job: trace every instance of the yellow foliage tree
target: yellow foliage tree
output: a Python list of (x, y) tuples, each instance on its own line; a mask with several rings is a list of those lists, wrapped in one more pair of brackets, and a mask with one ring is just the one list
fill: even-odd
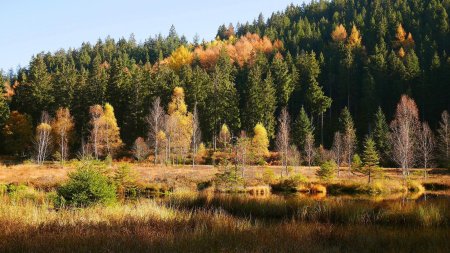
[(202, 143), (201, 142), (198, 148), (197, 153), (195, 155), (195, 160), (197, 164), (200, 164), (205, 162), (205, 158), (207, 155), (207, 151), (205, 145)]
[(167, 63), (169, 67), (175, 70), (179, 70), (182, 66), (191, 64), (193, 60), (193, 53), (189, 51), (190, 50), (183, 45), (182, 45), (173, 52), (172, 52), (171, 56), (167, 59)]
[(187, 111), (187, 106), (185, 100), (184, 89), (180, 87), (175, 87), (173, 92), (172, 99), (168, 106), (169, 122), (172, 122), (173, 126), (168, 129), (169, 138), (171, 143), (168, 144), (179, 156), (183, 161), (189, 149), (192, 136), (193, 133), (192, 128), (192, 122), (193, 118), (192, 114)]
[(361, 44), (362, 39), (359, 30), (355, 27), (357, 26), (353, 25), (351, 33), (349, 38), (348, 39), (348, 44), (352, 47), (359, 47)]
[(104, 125), (104, 139), (106, 147), (107, 153), (109, 155), (111, 155), (118, 149), (123, 145), (123, 143), (120, 137), (120, 129), (118, 126), (116, 118), (115, 119), (114, 108), (108, 103), (106, 103), (104, 107), (103, 121)]
[(226, 149), (229, 142), (230, 138), (231, 137), (230, 132), (227, 125), (225, 124), (223, 124), (221, 128), (221, 130), (219, 134), (219, 141), (221, 145), (222, 145), (224, 149)]
[(347, 32), (345, 28), (342, 24), (339, 24), (334, 30), (331, 35), (333, 41), (338, 42), (344, 42), (347, 38)]
[(252, 140), (252, 144), (253, 154), (256, 160), (260, 161), (264, 156), (268, 156), (269, 155), (269, 151), (268, 149), (269, 145), (269, 141), (267, 131), (264, 126), (260, 123), (258, 123), (254, 128), (254, 135)]
[(398, 42), (403, 43), (404, 39), (405, 41), (406, 36), (406, 32), (403, 27), (402, 24), (399, 24), (396, 30), (396, 36), (395, 36)]
[(62, 164), (68, 155), (68, 146), (72, 133), (74, 127), (74, 123), (73, 119), (68, 108), (59, 108), (56, 113), (56, 117), (52, 124), (53, 131), (56, 138), (56, 142), (58, 145)]
[(403, 58), (405, 55), (406, 54), (403, 48), (404, 47), (401, 47), (398, 52), (398, 56), (401, 58)]

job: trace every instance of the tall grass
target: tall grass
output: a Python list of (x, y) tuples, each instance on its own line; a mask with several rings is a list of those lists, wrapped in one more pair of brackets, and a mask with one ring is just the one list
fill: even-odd
[(199, 194), (188, 191), (179, 191), (164, 199), (128, 201), (110, 206), (93, 206), (86, 208), (57, 209), (53, 206), (52, 194), (23, 188), (15, 193), (0, 194), (0, 252), (300, 252), (449, 252), (450, 246), (448, 241), (449, 215), (448, 202), (427, 201), (426, 203), (408, 202), (379, 202), (332, 199), (320, 201), (308, 200), (295, 197), (286, 198), (274, 196), (265, 198), (242, 195), (227, 195)]

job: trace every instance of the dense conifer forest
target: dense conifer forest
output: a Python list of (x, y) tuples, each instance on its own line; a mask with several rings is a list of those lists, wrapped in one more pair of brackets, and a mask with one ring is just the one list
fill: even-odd
[[(342, 128), (343, 109), (353, 121), (360, 150), (366, 137), (392, 120), (401, 95), (406, 94), (417, 103), (420, 120), (429, 123), (433, 132), (438, 128), (442, 112), (450, 109), (450, 37), (449, 22), (450, 0), (337, 0), (333, 1), (316, 1), (299, 6), (292, 5), (266, 18), (261, 15), (252, 22), (218, 27), (217, 37), (210, 41), (200, 41), (197, 37), (191, 42), (171, 27), (168, 36), (156, 35), (139, 44), (133, 37), (118, 39), (106, 38), (93, 43), (83, 43), (79, 48), (39, 53), (33, 56), (28, 66), (9, 73), (2, 72), (1, 88), (5, 96), (0, 96), (1, 153), (6, 154), (31, 154), (36, 127), (44, 122), (42, 114), (47, 111), (49, 118), (55, 118), (66, 107), (73, 117), (74, 128), (69, 145), (74, 154), (92, 137), (92, 105), (110, 106), (117, 120), (115, 128), (119, 128), (124, 150), (131, 150), (138, 138), (149, 139), (149, 115), (158, 97), (165, 111), (175, 110), (169, 106), (177, 96), (185, 102), (188, 112), (198, 117), (201, 139), (207, 147), (215, 146), (224, 123), (231, 136), (239, 136), (242, 130), (252, 133), (254, 127), (260, 122), (266, 130), (273, 149), (276, 145), (276, 134), (280, 126), (279, 116), (285, 106), (291, 118), (290, 128), (294, 144), (304, 147), (304, 131), (312, 130), (316, 145), (331, 148), (335, 132)], [(180, 95), (175, 94), (176, 87), (183, 88)]]

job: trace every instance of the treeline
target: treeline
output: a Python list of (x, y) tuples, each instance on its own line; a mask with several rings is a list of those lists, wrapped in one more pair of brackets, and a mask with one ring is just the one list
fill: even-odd
[[(41, 121), (42, 111), (47, 111), (54, 118), (59, 108), (67, 108), (73, 117), (74, 125), (72, 150), (80, 150), (90, 137), (92, 129), (90, 106), (110, 104), (113, 108), (125, 149), (131, 150), (136, 138), (149, 136), (147, 117), (154, 101), (159, 97), (166, 112), (175, 86), (184, 88), (187, 108), (197, 108), (202, 139), (207, 147), (216, 147), (221, 127), (226, 124), (232, 136), (239, 136), (242, 129), (250, 133), (258, 122), (266, 129), (272, 149), (276, 147), (276, 133), (280, 126), (278, 120), (284, 106), (293, 119), (291, 127), (295, 136), (295, 122), (307, 119), (312, 122), (315, 146), (332, 147), (335, 132), (340, 129), (339, 118), (342, 110), (345, 106), (354, 120), (356, 138), (362, 140), (377, 128), (373, 124), (378, 107), (385, 112), (388, 123), (394, 117), (396, 104), (402, 94), (407, 94), (417, 102), (421, 120), (429, 122), (432, 129), (437, 129), (442, 111), (450, 109), (450, 62), (447, 54), (449, 46), (448, 12), (450, 5), (449, 0), (435, 1), (404, 0), (400, 1), (349, 1), (314, 2), (301, 6), (290, 6), (283, 12), (274, 13), (267, 21), (261, 16), (252, 23), (223, 26), (219, 27), (216, 40), (209, 42), (189, 42), (172, 27), (167, 38), (159, 35), (139, 44), (132, 37), (118, 41), (108, 38), (93, 45), (85, 43), (78, 49), (63, 50), (53, 53), (41, 53), (33, 57), (28, 67), (19, 69), (16, 73), (2, 74), (3, 95), (0, 99), (0, 124), (2, 128), (2, 154), (31, 153), (31, 136), (35, 135), (35, 128)], [(11, 120), (32, 122), (32, 129), (11, 129)], [(8, 143), (28, 143), (28, 148), (12, 152)], [(300, 140), (296, 137), (297, 146), (303, 146)]]

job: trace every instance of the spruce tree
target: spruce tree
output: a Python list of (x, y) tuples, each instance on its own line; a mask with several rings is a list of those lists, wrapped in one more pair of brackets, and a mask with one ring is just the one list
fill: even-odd
[(297, 117), (294, 124), (294, 142), (300, 150), (305, 146), (305, 141), (308, 134), (313, 134), (314, 130), (314, 129), (303, 106), (302, 106), (298, 116)]
[(372, 179), (373, 174), (378, 167), (379, 165), (379, 157), (378, 153), (376, 149), (375, 143), (372, 138), (368, 137), (365, 141), (364, 146), (364, 150), (362, 159), (363, 161), (363, 167), (365, 171), (365, 174), (368, 175), (368, 183), (370, 183)]
[(267, 130), (269, 138), (273, 138), (275, 131), (275, 112), (276, 106), (275, 89), (273, 86), (273, 81), (270, 70), (264, 80), (262, 74), (262, 69), (259, 65), (255, 65), (251, 70), (249, 74), (248, 91), (248, 97), (246, 107), (244, 113), (246, 121), (245, 122), (247, 129), (251, 129), (251, 127), (259, 123), (263, 124)]
[(390, 149), (389, 140), (389, 126), (387, 122), (384, 114), (380, 106), (378, 109), (375, 115), (375, 117), (372, 136), (377, 149), (381, 152), (381, 159), (383, 164), (386, 165), (389, 159), (388, 160), (387, 154), (389, 154), (389, 147)]

